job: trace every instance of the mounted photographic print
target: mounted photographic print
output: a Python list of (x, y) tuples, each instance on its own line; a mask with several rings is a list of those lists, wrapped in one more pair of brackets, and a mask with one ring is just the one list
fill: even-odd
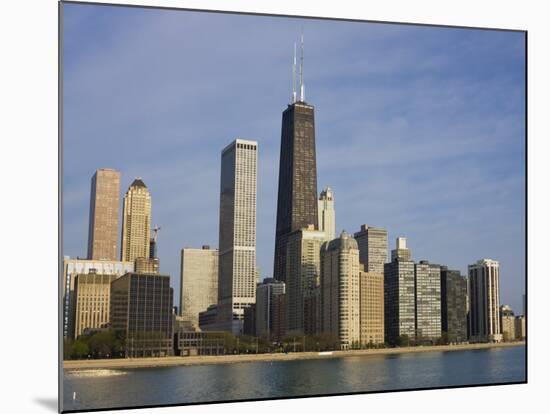
[(526, 383), (526, 31), (456, 27), (67, 2), (60, 2), (61, 194), (60, 309), (60, 399), (63, 412), (289, 398), (501, 384)]

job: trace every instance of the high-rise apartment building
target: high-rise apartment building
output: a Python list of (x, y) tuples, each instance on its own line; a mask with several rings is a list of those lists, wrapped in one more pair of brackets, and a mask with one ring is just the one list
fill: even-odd
[(324, 232), (327, 241), (333, 240), (336, 236), (335, 220), (334, 197), (333, 190), (329, 187), (321, 192), (318, 202), (318, 218), (319, 230)]
[(500, 305), (500, 327), (504, 342), (505, 341), (512, 341), (516, 339), (516, 319), (514, 313), (512, 309), (509, 305)]
[(427, 261), (421, 260), (415, 267), (415, 309), (416, 337), (417, 341), (434, 341), (441, 337), (441, 277), (440, 266), (435, 264), (431, 264)]
[(205, 245), (200, 249), (185, 248), (181, 250), (180, 277), (180, 311), (183, 318), (188, 321), (192, 322), (195, 326), (199, 326), (199, 313), (206, 310), (209, 306), (217, 303), (218, 297), (218, 250)]
[[(286, 324), (286, 330), (289, 333), (302, 334), (315, 330), (310, 326), (306, 326), (304, 317), (305, 305), (305, 296), (311, 297), (311, 291), (316, 289), (320, 284), (320, 253), (321, 247), (326, 241), (326, 236), (324, 232), (315, 230), (313, 225), (301, 229), (293, 232), (288, 235), (287, 242), (286, 265), (286, 298), (287, 306), (286, 315), (287, 319)], [(310, 318), (317, 318), (311, 312), (315, 312), (315, 308), (310, 310)]]
[(498, 342), (502, 341), (502, 335), (500, 327), (500, 320), (499, 309), (500, 305), (499, 282), (499, 261), (488, 259), (482, 259), (476, 263), (468, 266), (469, 288), (469, 329), (470, 341), (476, 342)]
[(387, 230), (362, 224), (360, 231), (355, 233), (354, 236), (358, 244), (360, 257), (360, 262), (365, 268), (365, 272), (372, 272), (382, 274), (384, 273), (384, 265), (388, 260), (388, 247)]
[(255, 303), (256, 284), (258, 280), (256, 265), (256, 202), (257, 180), (257, 160), (258, 144), (254, 141), (238, 139), (229, 144), (222, 152), (221, 168), (219, 247), (218, 317), (222, 329), (238, 334), (242, 333), (244, 313), (245, 308)]
[(400, 343), (400, 338), (415, 339), (415, 264), (411, 259), (411, 253), (407, 247), (405, 238), (397, 238), (396, 249), (392, 251), (392, 261), (384, 265), (384, 312), (385, 340), (391, 344), (396, 344)]
[(258, 337), (264, 337), (269, 340), (279, 338), (282, 333), (277, 331), (280, 327), (280, 319), (284, 312), (281, 308), (284, 304), (283, 298), (285, 294), (285, 283), (271, 278), (265, 278), (263, 282), (257, 285), (256, 292), (256, 327), (255, 332)]
[(338, 338), (341, 349), (350, 349), (360, 346), (360, 306), (359, 253), (357, 243), (354, 238), (343, 231), (339, 237), (324, 244), (321, 251), (321, 296), (322, 324), (323, 332)]
[(93, 260), (117, 260), (117, 254), (118, 228), (120, 193), (120, 172), (113, 169), (103, 168), (97, 170), (94, 174), (91, 181), (91, 189), (89, 219), (88, 246), (88, 259)]
[(441, 324), (442, 334), (445, 333), (449, 342), (463, 342), (467, 340), (467, 305), (466, 301), (467, 295), (467, 283), (466, 278), (462, 277), (459, 270), (450, 270), (445, 266), (441, 266)]
[(67, 256), (64, 258), (62, 279), (63, 291), (63, 301), (62, 305), (63, 319), (63, 337), (69, 337), (74, 333), (75, 325), (75, 284), (76, 276), (93, 273), (100, 275), (106, 275), (121, 276), (126, 273), (134, 271), (135, 262), (125, 262), (100, 260), (72, 259)]
[(274, 266), (273, 277), (286, 283), (286, 259), (288, 234), (312, 224), (315, 229), (319, 229), (318, 218), (317, 181), (315, 134), (314, 107), (305, 102), (304, 86), (302, 74), (302, 69), (300, 69), (300, 95), (298, 99), (294, 89), (292, 101), (282, 115), (282, 123), (278, 189)]
[(110, 308), (111, 328), (123, 334), (125, 347), (125, 355), (132, 358), (137, 357), (170, 356), (173, 350), (172, 326), (173, 318), (172, 310), (173, 300), (173, 290), (170, 286), (170, 275), (128, 273), (111, 283), (111, 301)]
[(77, 338), (88, 329), (104, 328), (110, 321), (110, 294), (111, 282), (119, 276), (108, 274), (99, 274), (93, 271), (88, 274), (80, 274), (75, 276), (74, 291), (74, 298), (75, 302), (73, 319), (74, 321), (74, 331), (70, 337)]
[(136, 258), (150, 258), (150, 252), (151, 211), (151, 196), (144, 182), (138, 176), (130, 186), (124, 198), (123, 212), (121, 261), (135, 261)]
[(520, 315), (515, 317), (515, 331), (516, 339), (524, 340), (526, 337), (526, 318), (524, 315)]
[(375, 345), (384, 343), (384, 277), (383, 273), (366, 272), (361, 269), (359, 274), (360, 292), (360, 340), (362, 345)]

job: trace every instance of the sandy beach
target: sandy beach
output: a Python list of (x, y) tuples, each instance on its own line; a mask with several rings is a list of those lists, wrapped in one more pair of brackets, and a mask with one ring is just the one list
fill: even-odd
[(138, 368), (189, 365), (218, 364), (267, 361), (282, 361), (336, 358), (378, 355), (426, 352), (444, 352), (506, 347), (525, 346), (525, 342), (511, 342), (496, 344), (475, 344), (409, 347), (339, 351), (334, 351), (326, 353), (313, 352), (256, 354), (226, 355), (214, 356), (171, 357), (155, 358), (113, 359), (77, 360), (63, 361), (64, 370), (93, 369)]

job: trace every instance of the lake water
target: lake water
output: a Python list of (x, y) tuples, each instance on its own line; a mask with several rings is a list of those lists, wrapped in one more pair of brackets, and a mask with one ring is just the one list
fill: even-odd
[[(337, 358), (332, 359), (271, 362), (249, 362), (230, 364), (103, 370), (64, 371), (64, 410), (81, 410), (97, 408), (140, 406), (270, 398), (289, 396), (300, 396), (450, 386), (515, 382), (525, 381), (525, 347), (520, 347), (444, 352), (433, 352)], [(77, 399), (72, 401), (75, 390)]]

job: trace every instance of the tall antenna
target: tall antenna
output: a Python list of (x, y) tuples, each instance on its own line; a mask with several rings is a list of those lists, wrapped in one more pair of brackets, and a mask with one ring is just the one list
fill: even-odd
[(296, 42), (294, 42), (294, 53), (293, 64), (292, 83), (292, 103), (295, 103), (297, 99), (296, 88)]
[(302, 28), (301, 41), (301, 53), (300, 74), (300, 100), (301, 102), (305, 102), (305, 88), (303, 80), (303, 71), (304, 51), (304, 43), (303, 30)]

